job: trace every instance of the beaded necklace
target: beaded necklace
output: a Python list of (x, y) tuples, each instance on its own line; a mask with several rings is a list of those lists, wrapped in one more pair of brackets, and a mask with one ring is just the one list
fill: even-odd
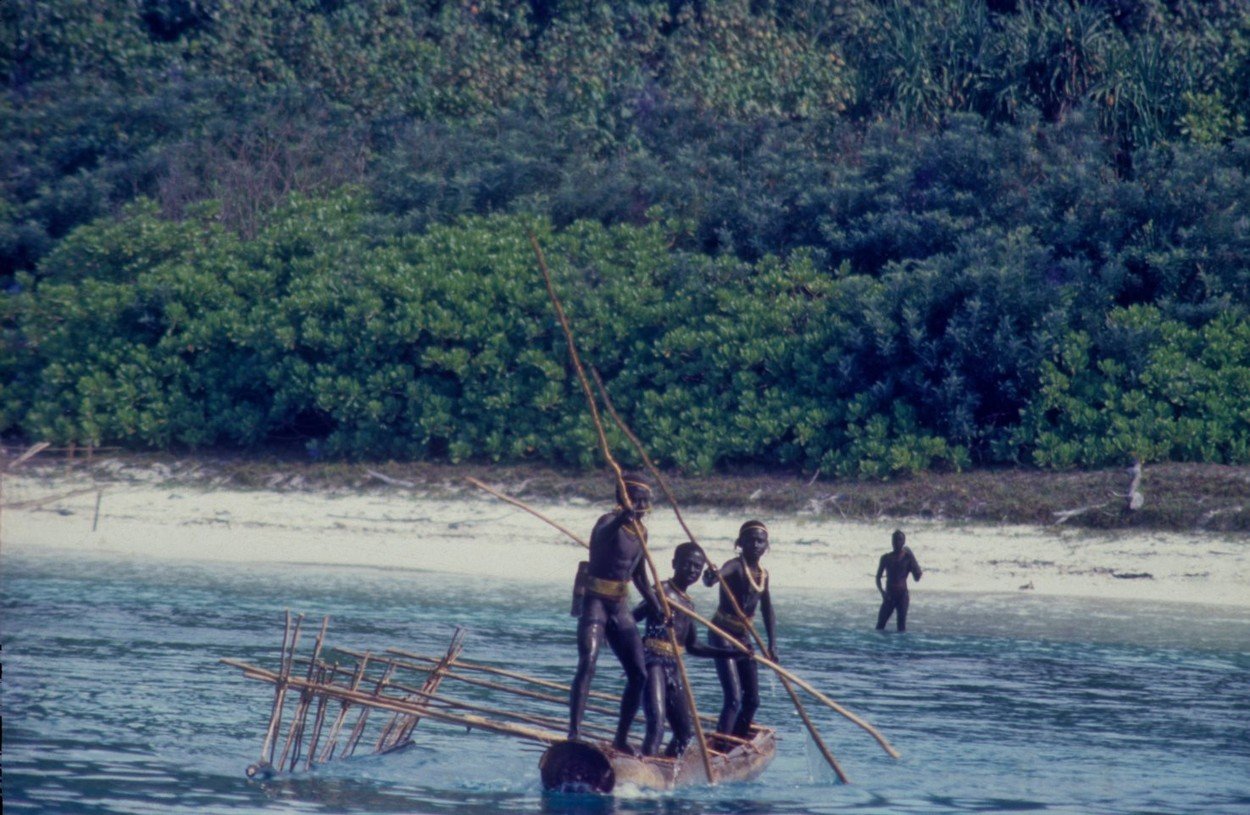
[(762, 593), (767, 583), (767, 572), (761, 565), (759, 568), (760, 575), (758, 583), (752, 572), (751, 568), (743, 558), (739, 558), (742, 564), (745, 575), (750, 586), (757, 594)]
[(692, 605), (692, 601), (688, 594), (679, 588), (671, 581), (666, 581), (665, 584), (670, 588), (687, 604)]

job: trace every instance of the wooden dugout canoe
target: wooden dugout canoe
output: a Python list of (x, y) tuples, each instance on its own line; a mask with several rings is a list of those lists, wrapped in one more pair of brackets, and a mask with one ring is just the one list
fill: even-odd
[[(619, 786), (631, 786), (642, 789), (664, 790), (708, 783), (697, 745), (692, 745), (680, 759), (657, 756), (633, 756), (614, 749), (609, 742), (562, 741), (550, 746), (542, 755), (539, 764), (543, 787), (547, 791), (610, 793)], [(712, 753), (711, 764), (716, 783), (748, 781), (758, 777), (772, 762), (776, 749), (776, 732), (771, 728), (756, 726), (751, 740), (736, 745), (726, 753)]]

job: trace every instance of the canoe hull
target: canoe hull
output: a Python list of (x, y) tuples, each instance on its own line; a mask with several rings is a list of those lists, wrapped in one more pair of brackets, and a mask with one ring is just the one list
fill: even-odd
[[(682, 759), (634, 756), (618, 751), (605, 742), (564, 741), (552, 745), (545, 751), (539, 763), (544, 790), (565, 792), (588, 792), (606, 794), (621, 786), (645, 789), (666, 790), (684, 786), (707, 785), (709, 781), (697, 746), (687, 750)], [(776, 747), (776, 732), (769, 728), (759, 728), (750, 742), (738, 745), (728, 752), (713, 754), (711, 762), (715, 783), (749, 781), (759, 776), (773, 760)]]

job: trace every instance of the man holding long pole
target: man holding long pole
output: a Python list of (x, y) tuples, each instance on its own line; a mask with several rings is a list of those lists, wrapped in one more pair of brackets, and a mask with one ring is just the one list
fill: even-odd
[(617, 486), (617, 510), (600, 517), (591, 535), (584, 583), (576, 588), (582, 599), (577, 635), (578, 665), (570, 693), (569, 739), (577, 739), (601, 645), (605, 638), (625, 670), (626, 686), (622, 694), (619, 719), (614, 745), (617, 749), (632, 753), (627, 741), (629, 729), (641, 703), (646, 680), (644, 648), (629, 602), (629, 584), (633, 584), (656, 615), (663, 619), (668, 617), (649, 582), (644, 560), (646, 531), (641, 522), (651, 505), (651, 489), (641, 476), (626, 473), (622, 477), (625, 493)]
[[(723, 629), (736, 634), (735, 638), (750, 651), (752, 644), (748, 629), (757, 608), (762, 611), (768, 646), (765, 656), (773, 661), (777, 660), (775, 645), (775, 621), (769, 588), (769, 576), (760, 561), (769, 546), (768, 532), (763, 522), (752, 520), (742, 525), (736, 544), (741, 556), (724, 564), (719, 571), (720, 603), (714, 621)], [(731, 658), (717, 658), (716, 665), (724, 696), (724, 702), (717, 728), (718, 732), (746, 738), (760, 702), (758, 667), (749, 657), (735, 655)], [(709, 643), (728, 648), (728, 641), (711, 631)], [(709, 572), (709, 585), (717, 580), (717, 575)]]

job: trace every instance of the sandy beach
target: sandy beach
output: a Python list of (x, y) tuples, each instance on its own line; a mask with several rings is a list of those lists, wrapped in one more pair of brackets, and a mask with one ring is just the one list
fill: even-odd
[[(397, 485), (364, 491), (243, 490), (171, 483), (158, 473), (102, 483), (89, 474), (52, 474), (46, 471), (11, 474), (5, 478), (0, 532), (1, 552), (51, 555), (63, 551), (122, 558), (157, 558), (248, 563), (308, 563), (426, 570), (555, 583), (568, 583), (579, 557), (579, 544), (533, 515), (466, 485), (460, 495), (430, 497)], [(933, 521), (886, 519), (871, 523), (849, 522), (834, 514), (811, 512), (782, 515), (755, 512), (748, 506), (737, 513), (683, 509), (684, 519), (716, 561), (730, 558), (739, 523), (755, 516), (768, 524), (774, 544), (765, 562), (777, 580), (798, 588), (871, 591), (878, 556), (889, 548), (890, 532), (903, 528), (926, 573), (917, 592), (1026, 592), (1038, 595), (1081, 596), (1250, 607), (1250, 538), (1225, 534), (1099, 533), (1056, 526), (955, 525)], [(527, 501), (535, 510), (583, 537), (607, 505), (575, 500), (562, 503)], [(671, 549), (685, 537), (671, 510), (664, 508), (650, 519), (655, 559), (665, 569)]]

